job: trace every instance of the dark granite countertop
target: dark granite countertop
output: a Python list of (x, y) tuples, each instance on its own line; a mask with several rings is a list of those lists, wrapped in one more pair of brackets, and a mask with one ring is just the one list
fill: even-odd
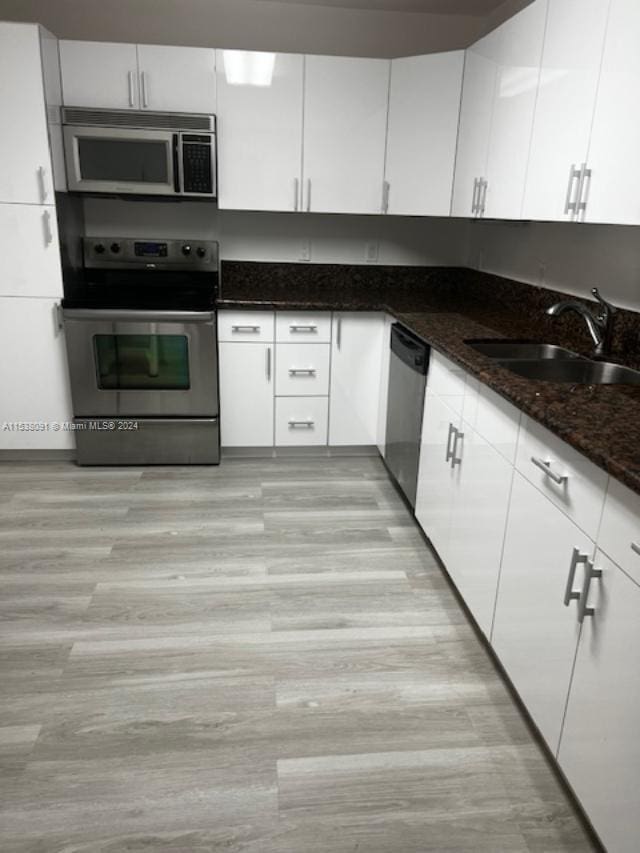
[[(456, 363), (633, 490), (640, 493), (640, 387), (613, 385), (577, 385), (525, 379), (499, 366), (464, 343), (475, 338), (528, 338), (558, 344), (589, 356), (591, 346), (584, 322), (574, 314), (552, 319), (544, 313), (545, 308), (567, 295), (462, 268), (381, 267), (233, 262), (222, 263), (222, 293), (217, 305), (221, 308), (296, 310), (363, 310), (388, 312), (437, 350)], [(617, 314), (612, 359), (633, 366), (640, 366), (640, 314), (622, 310)]]

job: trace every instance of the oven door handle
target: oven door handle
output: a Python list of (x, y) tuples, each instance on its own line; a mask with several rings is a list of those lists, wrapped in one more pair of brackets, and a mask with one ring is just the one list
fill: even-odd
[(180, 311), (101, 309), (63, 309), (63, 318), (71, 320), (113, 321), (111, 322), (128, 321), (142, 323), (158, 323), (177, 322), (200, 323), (214, 322), (215, 316), (215, 311)]

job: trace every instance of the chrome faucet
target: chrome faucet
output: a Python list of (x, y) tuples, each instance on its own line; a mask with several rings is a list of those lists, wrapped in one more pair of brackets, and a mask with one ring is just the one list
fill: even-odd
[(599, 309), (595, 314), (582, 303), (571, 300), (559, 302), (547, 309), (546, 314), (557, 317), (567, 311), (573, 311), (583, 317), (587, 325), (588, 330), (594, 344), (593, 355), (597, 357), (609, 356), (612, 342), (614, 316), (617, 309), (603, 298), (600, 294), (598, 288), (594, 287), (591, 292), (599, 304)]

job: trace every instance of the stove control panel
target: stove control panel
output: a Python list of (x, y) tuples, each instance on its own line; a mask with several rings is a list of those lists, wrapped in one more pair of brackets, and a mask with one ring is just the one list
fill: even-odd
[(84, 265), (88, 268), (98, 268), (105, 267), (126, 269), (131, 268), (201, 270), (205, 269), (215, 271), (218, 267), (218, 243), (214, 241), (136, 238), (110, 237), (85, 237), (83, 241)]

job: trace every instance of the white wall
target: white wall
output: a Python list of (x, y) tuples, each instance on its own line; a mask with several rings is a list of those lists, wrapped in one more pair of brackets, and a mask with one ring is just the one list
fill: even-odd
[(466, 222), (452, 219), (427, 219), (396, 217), (218, 211), (214, 205), (185, 202), (180, 203), (136, 202), (114, 199), (87, 198), (84, 203), (87, 236), (104, 235), (216, 239), (220, 242), (221, 258), (225, 260), (303, 261), (303, 249), (308, 246), (311, 263), (366, 263), (367, 244), (374, 243), (378, 250), (377, 264), (456, 265), (464, 262), (466, 257)]
[(479, 222), (467, 222), (467, 252), (465, 265), (529, 283), (560, 290), (576, 295), (589, 296), (591, 287), (598, 286), (602, 294), (617, 305), (640, 311), (640, 227), (557, 223), (533, 223)]

